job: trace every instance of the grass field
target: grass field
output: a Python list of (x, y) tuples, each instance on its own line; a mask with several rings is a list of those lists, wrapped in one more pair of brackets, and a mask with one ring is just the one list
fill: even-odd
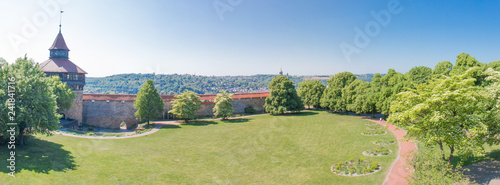
[[(319, 112), (304, 112), (299, 114), (280, 116), (263, 115), (228, 121), (215, 121), (193, 122), (186, 125), (163, 127), (160, 131), (148, 136), (128, 139), (104, 140), (75, 138), (56, 135), (49, 137), (39, 136), (28, 138), (26, 147), (16, 149), (16, 178), (7, 175), (7, 147), (0, 148), (0, 184), (172, 184), (381, 184), (397, 154), (397, 144), (386, 146), (394, 152), (387, 156), (377, 157), (367, 157), (362, 155), (363, 151), (375, 146), (372, 142), (379, 139), (396, 139), (391, 133), (381, 136), (364, 136), (359, 134), (367, 129), (365, 123), (372, 123), (355, 117)], [(372, 175), (357, 177), (338, 176), (330, 172), (330, 165), (352, 157), (369, 159), (381, 162), (382, 170)]]

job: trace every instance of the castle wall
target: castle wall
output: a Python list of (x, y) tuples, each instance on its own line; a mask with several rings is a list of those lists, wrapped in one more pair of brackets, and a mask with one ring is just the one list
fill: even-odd
[(78, 125), (81, 125), (83, 120), (83, 116), (82, 112), (83, 108), (83, 99), (82, 101), (83, 94), (83, 90), (73, 90), (73, 91), (75, 94), (75, 98), (72, 105), (70, 109), (62, 111), (60, 112), (63, 113), (65, 115), (66, 119), (73, 119), (78, 121)]
[[(133, 106), (133, 101), (130, 97), (130, 95), (123, 95), (123, 97), (117, 96), (112, 97), (115, 100), (83, 100), (83, 123), (89, 125), (97, 126), (103, 128), (107, 128), (118, 129), (122, 121), (126, 123), (129, 128), (139, 123), (134, 114), (136, 111)], [(242, 98), (236, 99), (233, 103), (234, 113), (238, 114), (243, 113), (245, 108), (252, 105), (257, 111), (264, 111), (265, 97), (258, 97), (256, 98)], [(202, 103), (201, 108), (194, 113), (198, 116), (213, 116), (213, 111), (214, 103)], [(172, 109), (171, 101), (164, 101), (164, 112), (167, 112)], [(120, 101), (119, 99), (126, 99)]]

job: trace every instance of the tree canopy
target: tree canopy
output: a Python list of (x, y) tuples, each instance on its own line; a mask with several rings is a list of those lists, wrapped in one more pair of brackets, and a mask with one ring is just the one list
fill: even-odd
[[(0, 60), (0, 77), (2, 77), (2, 82), (0, 86), (4, 86), (0, 90), (0, 108), (3, 113), (10, 112), (14, 112), (15, 120), (10, 120), (7, 114), (0, 114), (1, 131), (5, 131), (7, 127), (6, 123), (11, 122), (18, 124), (12, 127), (16, 128), (17, 141), (19, 145), (24, 145), (24, 134), (34, 134), (38, 133), (50, 135), (50, 131), (56, 130), (58, 127), (59, 119), (61, 115), (57, 113), (57, 98), (52, 87), (49, 82), (49, 78), (45, 78), (45, 74), (40, 68), (38, 64), (25, 56), (24, 58), (18, 58), (14, 64), (10, 65), (3, 60)], [(14, 87), (15, 91), (11, 93), (7, 91), (8, 82), (15, 82), (9, 85)], [(15, 99), (15, 105), (10, 105), (7, 103), (9, 98)], [(3, 135), (4, 139), (8, 136)]]
[(134, 108), (138, 110), (135, 112), (135, 116), (136, 116), (142, 121), (146, 121), (149, 127), (149, 121), (162, 117), (164, 103), (154, 85), (153, 80), (149, 79), (140, 90), (136, 97), (134, 104)]
[(64, 110), (70, 109), (76, 95), (74, 92), (72, 92), (68, 85), (60, 80), (59, 76), (52, 76), (47, 78), (48, 81), (50, 86), (52, 86), (53, 93), (56, 97), (57, 107), (57, 112)]
[(176, 99), (171, 101), (172, 108), (173, 109), (168, 112), (174, 114), (177, 118), (182, 119), (186, 121), (197, 118), (196, 117), (195, 112), (201, 108), (201, 101), (199, 97), (194, 92), (185, 90), (186, 91), (179, 95), (174, 96)]
[(286, 111), (297, 112), (303, 110), (304, 106), (300, 98), (297, 94), (295, 87), (290, 79), (284, 76), (275, 76), (271, 82), (268, 86), (270, 90), (270, 95), (266, 98), (264, 107), (267, 113), (268, 111), (272, 115), (279, 115), (285, 113)]
[(308, 106), (312, 106), (319, 109), (321, 101), (320, 100), (324, 91), (325, 87), (320, 81), (316, 80), (310, 81), (312, 80), (306, 80), (300, 83), (299, 82), (299, 86), (298, 93), (302, 100), (303, 104)]
[(328, 82), (328, 86), (322, 96), (321, 101), (321, 106), (327, 108), (337, 111), (345, 111), (347, 110), (347, 106), (343, 103), (342, 94), (342, 89), (349, 85), (350, 84), (355, 80), (356, 80), (356, 76), (353, 74), (349, 72), (341, 72), (332, 77), (331, 78)]
[(214, 101), (215, 105), (213, 109), (214, 115), (217, 117), (221, 117), (223, 121), (224, 120), (232, 115), (234, 111), (233, 107), (231, 103), (235, 101), (232, 99), (232, 95), (234, 94), (230, 94), (226, 91), (220, 91), (214, 99)]
[[(482, 147), (485, 142), (485, 137), (488, 133), (488, 128), (493, 127), (497, 124), (497, 120), (493, 119), (495, 112), (487, 105), (491, 105), (491, 99), (483, 88), (475, 86), (476, 79), (470, 77), (470, 73), (475, 69), (469, 69), (464, 74), (458, 75), (453, 75), (444, 79), (438, 79), (428, 84), (421, 84), (415, 89), (397, 94), (396, 100), (392, 103), (389, 121), (407, 129), (407, 136), (416, 139), (427, 144), (439, 144), (441, 151), (443, 160), (447, 160), (450, 165), (455, 151), (459, 151), (464, 154), (473, 154), (478, 155), (483, 151)], [(448, 158), (445, 157), (444, 145), (448, 147), (450, 152)]]

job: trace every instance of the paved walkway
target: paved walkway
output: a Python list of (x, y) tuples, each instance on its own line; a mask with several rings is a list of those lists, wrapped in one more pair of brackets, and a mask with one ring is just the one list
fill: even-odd
[(361, 118), (375, 122), (387, 127), (391, 132), (395, 135), (399, 142), (399, 149), (398, 156), (392, 166), (390, 171), (385, 180), (383, 184), (388, 185), (397, 185), (408, 184), (405, 177), (413, 172), (413, 169), (409, 168), (407, 164), (407, 160), (411, 151), (417, 150), (416, 144), (411, 141), (402, 141), (402, 138), (406, 135), (406, 131), (402, 130), (391, 124), (389, 124), (383, 121), (381, 123), (379, 120), (366, 118), (367, 117), (361, 117)]
[(165, 125), (180, 125), (181, 123), (177, 121), (158, 121), (153, 123), (157, 124), (156, 125), (152, 130), (139, 134), (135, 135), (118, 137), (104, 136), (86, 136), (69, 134), (62, 132), (54, 131), (53, 134), (61, 135), (66, 136), (79, 138), (96, 139), (123, 139), (140, 137), (152, 134), (156, 132), (162, 127)]

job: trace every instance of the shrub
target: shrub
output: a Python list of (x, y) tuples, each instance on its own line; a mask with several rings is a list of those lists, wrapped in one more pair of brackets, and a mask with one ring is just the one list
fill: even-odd
[(249, 106), (244, 109), (245, 113), (252, 114), (258, 113), (257, 112), (253, 106)]
[(378, 162), (376, 162), (377, 165), (374, 169), (373, 164), (372, 162), (368, 160), (360, 159), (357, 160), (353, 158), (349, 158), (349, 160), (341, 162), (336, 163), (332, 168), (332, 172), (336, 174), (351, 176), (360, 175), (365, 175), (376, 171), (379, 169)]
[(377, 147), (370, 149), (363, 152), (366, 155), (371, 156), (375, 156), (388, 155), (390, 152), (390, 150), (384, 147)]

